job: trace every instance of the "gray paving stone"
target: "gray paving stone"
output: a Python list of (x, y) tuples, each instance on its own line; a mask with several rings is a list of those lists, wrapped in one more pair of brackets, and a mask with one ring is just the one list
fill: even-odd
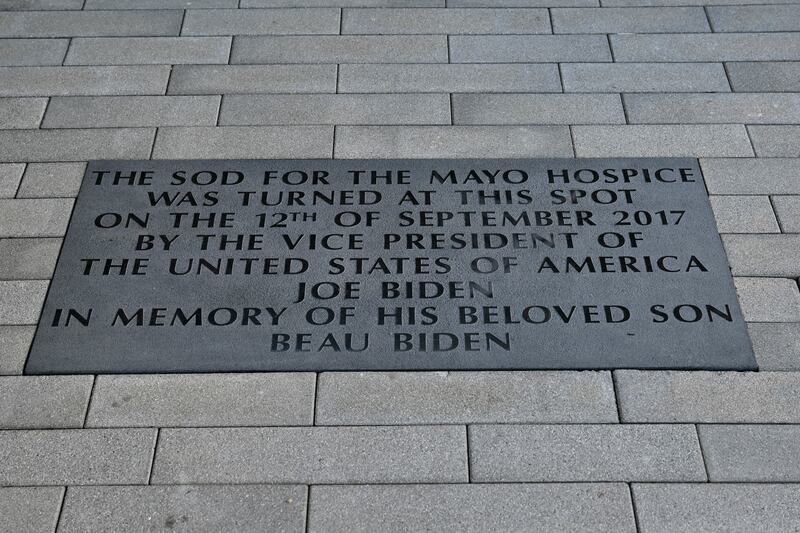
[(90, 430), (16, 430), (0, 431), (0, 484), (11, 486), (50, 485), (147, 484), (156, 436), (156, 429), (98, 429)]
[(81, 9), (83, 0), (0, 0), (0, 10), (77, 10)]
[(61, 65), (67, 50), (69, 39), (0, 39), (0, 66), (26, 66), (49, 65)]
[(544, 531), (636, 532), (629, 495), (624, 484), (461, 484), (455, 485), (336, 486), (314, 486), (310, 488), (309, 532), (409, 532), (454, 531), (469, 533), (496, 531), (536, 532)]
[(344, 64), (339, 66), (339, 75), (338, 88), (341, 93), (373, 93), (480, 92), (562, 92), (557, 65), (551, 64)]
[(228, 62), (232, 37), (126, 37), (124, 38), (81, 38), (73, 39), (65, 61), (65, 65), (99, 65), (172, 64), (223, 64)]
[(770, 278), (738, 277), (734, 281), (742, 310), (745, 320), (755, 322), (800, 322), (800, 294), (796, 280)]
[(515, 9), (511, 8), (495, 9), (488, 8), (476, 9), (400, 9), (347, 9), (343, 10), (342, 27), (342, 34), (522, 34), (551, 33), (550, 22), (547, 9)]
[(775, 61), (800, 59), (800, 33), (740, 33), (736, 34), (684, 34), (610, 35), (615, 60), (621, 62), (664, 62), (741, 61)]
[(179, 11), (64, 11), (62, 12), (8, 12), (0, 20), (0, 37), (69, 37), (92, 36), (122, 36), (139, 35), (146, 36), (169, 35), (178, 35), (183, 14)]
[(569, 7), (595, 7), (599, 6), (599, 0), (447, 0), (447, 7), (558, 7), (562, 6)]
[(727, 5), (723, 6), (710, 6), (707, 11), (713, 28), (715, 32), (765, 32), (800, 31), (800, 5), (768, 5), (734, 6)]
[(641, 533), (710, 533), (722, 531), (730, 533), (750, 533), (754, 531), (794, 531), (800, 528), (800, 485), (772, 484), (632, 484), (632, 491), (636, 506), (639, 525)]
[(20, 181), (24, 172), (26, 165), (22, 163), (5, 163), (0, 165), (0, 198), (10, 198), (14, 197), (19, 187)]
[(283, 36), (235, 37), (229, 63), (378, 63), (382, 62), (403, 63), (448, 63), (448, 52), (447, 37), (443, 35), (399, 36), (319, 36)]
[(574, 8), (552, 9), (553, 33), (577, 34), (588, 33), (671, 33), (710, 32), (709, 26), (702, 8), (696, 7), (663, 7), (617, 8), (602, 7), (604, 8)]
[(196, 9), (219, 8), (234, 8), (238, 6), (239, 0), (86, 0), (84, 10), (112, 10), (117, 9), (121, 10), (136, 9), (182, 9), (187, 8)]
[(40, 279), (51, 279), (61, 244), (62, 239), (54, 238), (14, 238), (12, 239), (0, 239), (0, 279), (9, 280)]
[(453, 124), (615, 124), (625, 124), (625, 116), (619, 95), (537, 94), (454, 94), (452, 98)]
[(706, 475), (695, 428), (690, 425), (469, 425), (469, 447), (471, 482), (500, 482), (523, 481), (536, 482), (559, 481), (706, 481)]
[(0, 326), (0, 375), (18, 375), (22, 373), (25, 362), (28, 352), (35, 330), (35, 326)]
[(763, 372), (649, 371), (620, 370), (614, 373), (621, 418), (624, 423), (736, 423), (758, 422), (769, 423), (800, 423), (800, 398), (796, 393), (800, 380), (800, 373)]
[(751, 159), (734, 158), (732, 159), (701, 159), (701, 165), (708, 190), (710, 194), (741, 194), (748, 195), (771, 194), (800, 194), (800, 159)]
[(152, 479), (153, 484), (186, 483), (411, 483), (447, 483), (467, 481), (467, 459), (465, 430), (463, 426), (403, 426), (397, 427), (222, 428), (166, 429), (161, 430)]
[(57, 521), (59, 516), (64, 489), (60, 487), (10, 487), (0, 489), (0, 526), (5, 531), (17, 533), (51, 533), (55, 531)]
[(779, 233), (780, 230), (768, 196), (716, 196), (710, 196), (710, 201), (719, 233)]
[(186, 426), (260, 426), (311, 425), (314, 417), (315, 373), (291, 373), (255, 374), (142, 375), (98, 376), (86, 423), (87, 427), (163, 427)]
[(796, 460), (800, 452), (800, 425), (699, 425), (698, 430), (703, 448), (703, 453), (708, 470), (710, 481), (732, 482), (736, 481), (759, 482), (800, 482), (800, 463)]
[(748, 323), (748, 329), (760, 370), (765, 371), (800, 370), (800, 323)]
[(772, 202), (773, 206), (783, 232), (788, 233), (800, 233), (800, 196), (772, 196)]
[(47, 105), (47, 98), (0, 98), (0, 129), (33, 129), (38, 128)]
[(398, 8), (403, 7), (445, 7), (445, 0), (240, 0), (240, 8), (261, 7), (267, 8), (274, 7), (394, 7)]
[(33, 325), (37, 323), (40, 311), (45, 297), (49, 281), (27, 281), (13, 280), (11, 281), (0, 281), (0, 325)]
[(0, 203), (0, 237), (61, 237), (65, 233), (73, 203), (72, 199), (2, 199)]
[(187, 10), (181, 34), (186, 35), (249, 35), (338, 34), (340, 25), (340, 10), (332, 8), (314, 9), (298, 9), (219, 9)]
[(0, 68), (0, 96), (40, 96), (93, 95), (164, 94), (170, 70), (169, 66), (138, 66), (116, 67), (106, 66), (104, 67), (14, 67)]
[(84, 161), (94, 159), (147, 159), (151, 151), (154, 129), (134, 128), (119, 128), (113, 129), (32, 130), (10, 130), (0, 131), (0, 161)]
[(361, 94), (354, 95), (338, 94), (317, 94), (313, 95), (226, 95), (223, 101), (219, 121), (219, 125), (278, 124), (385, 124), (389, 125), (412, 124), (450, 124), (450, 99), (448, 94)]
[(47, 198), (76, 197), (85, 171), (86, 163), (28, 163), (17, 194), (17, 198)]
[(733, 276), (763, 276), (800, 278), (800, 235), (779, 235), (724, 235), (723, 240)]
[(557, 62), (606, 62), (612, 60), (608, 42), (605, 36), (597, 35), (516, 35), (498, 36), (494, 35), (466, 36), (455, 35), (449, 38), (452, 63)]
[(731, 62), (726, 65), (733, 90), (740, 92), (795, 92), (800, 85), (800, 62), (771, 62)]
[(617, 422), (616, 405), (610, 374), (606, 372), (391, 372), (329, 373), (320, 373), (316, 405), (316, 425), (377, 425), (502, 422), (506, 423)]
[(800, 126), (748, 126), (747, 129), (750, 135), (756, 154), (760, 157), (800, 157)]
[(744, 125), (685, 125), (646, 125), (572, 126), (576, 157), (663, 157), (682, 156), (707, 157), (743, 157), (752, 156), (753, 152)]
[(0, 429), (45, 428), (82, 428), (92, 386), (93, 376), (0, 376)]
[(245, 533), (270, 531), (300, 533), (305, 531), (306, 488), (302, 486), (202, 486), (181, 485), (177, 486), (119, 487), (69, 487), (58, 529), (61, 533), (73, 532), (80, 533), (88, 531), (114, 533), (122, 531), (179, 531), (208, 532), (233, 531)]
[(610, 92), (614, 93), (623, 92), (728, 92), (730, 89), (723, 65), (718, 63), (566, 63), (560, 66), (565, 92)]
[(173, 68), (168, 94), (216, 94), (255, 93), (332, 93), (336, 91), (336, 65), (230, 65), (222, 66), (200, 65), (178, 65)]
[(629, 122), (633, 124), (712, 123), (761, 124), (788, 124), (800, 122), (800, 94), (756, 94), (733, 93), (729, 94), (660, 94), (656, 95), (636, 94), (623, 95)]
[(263, 127), (247, 126), (231, 127), (159, 128), (153, 151), (153, 159), (237, 158), (320, 158), (331, 157), (333, 140), (333, 128), (326, 126), (267, 126)]
[[(621, 6), (677, 6), (675, 5), (687, 6), (696, 5), (701, 6), (722, 4), (721, 0), (603, 0), (604, 7)], [(745, 4), (750, 5), (792, 3), (796, 0), (724, 0), (725, 5), (730, 5)]]
[(178, 126), (215, 126), (220, 102), (220, 96), (120, 96), (116, 97), (56, 97), (51, 99), (41, 128), (82, 128), (115, 127)]

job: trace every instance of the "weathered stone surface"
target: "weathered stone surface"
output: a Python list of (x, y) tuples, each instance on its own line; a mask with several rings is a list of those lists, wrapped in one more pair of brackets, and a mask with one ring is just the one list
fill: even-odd
[(698, 429), (710, 481), (731, 482), (735, 481), (756, 482), (800, 482), (800, 464), (797, 460), (800, 449), (800, 425), (699, 425)]
[(0, 378), (0, 429), (45, 428), (80, 428), (83, 424), (93, 380), (93, 376), (9, 376)]
[(709, 198), (715, 217), (719, 233), (779, 233), (780, 230), (768, 196), (720, 196), (716, 195)]
[(32, 163), (28, 164), (17, 194), (17, 198), (60, 198), (77, 196), (80, 185), (86, 166), (82, 161), (77, 163)]
[(800, 277), (800, 235), (776, 234), (778, 235), (724, 235), (723, 240), (731, 267), (732, 275), (737, 276), (749, 276)]
[(800, 324), (784, 323), (749, 323), (748, 328), (760, 370), (765, 371), (800, 370)]
[(51, 99), (42, 126), (44, 128), (68, 128), (138, 127), (159, 126), (215, 126), (220, 103), (220, 96), (119, 96), (117, 97), (56, 97)]
[(796, 280), (771, 278), (737, 277), (734, 281), (745, 320), (749, 322), (800, 322), (800, 294)]
[(29, 347), (33, 338), (35, 330), (35, 326), (0, 326), (0, 375), (18, 375), (22, 373)]
[(0, 526), (5, 531), (17, 533), (51, 533), (55, 531), (57, 521), (59, 516), (64, 489), (60, 487), (6, 487), (0, 489)]

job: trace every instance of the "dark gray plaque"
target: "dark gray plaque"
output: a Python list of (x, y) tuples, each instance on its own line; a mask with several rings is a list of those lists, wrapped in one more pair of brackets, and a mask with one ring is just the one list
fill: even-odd
[(756, 364), (696, 159), (461, 160), (330, 160), (98, 161), (88, 166), (26, 367), (26, 373), (182, 372), (295, 370), (684, 368), (689, 369), (754, 369)]

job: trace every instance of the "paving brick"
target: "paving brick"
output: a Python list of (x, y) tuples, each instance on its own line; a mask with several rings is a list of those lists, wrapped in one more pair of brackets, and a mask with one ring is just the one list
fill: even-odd
[(558, 7), (562, 6), (587, 7), (595, 7), (599, 6), (599, 0), (447, 0), (447, 7)]
[(7, 199), (0, 201), (0, 237), (59, 237), (64, 235), (69, 219), (73, 203), (72, 199)]
[[(618, 6), (675, 6), (679, 5), (684, 6), (699, 5), (697, 6), (718, 5), (722, 3), (720, 0), (603, 0), (603, 6), (607, 7)], [(791, 3), (796, 0), (724, 0), (725, 5), (748, 4), (746, 5)]]
[(81, 128), (114, 127), (177, 126), (215, 126), (220, 102), (220, 96), (120, 96), (118, 97), (56, 97), (51, 99), (46, 116), (42, 124), (42, 128)]
[(238, 6), (239, 0), (86, 0), (84, 10), (112, 10), (117, 9), (121, 10), (136, 9), (182, 9), (186, 8), (197, 9), (220, 8), (234, 8)]
[(625, 423), (743, 423), (752, 422), (775, 423), (795, 423), (800, 421), (800, 397), (795, 393), (800, 383), (800, 373), (761, 372), (649, 371), (620, 370), (614, 372), (621, 418)]
[(2, 521), (1, 525), (5, 531), (17, 533), (51, 533), (55, 531), (57, 521), (59, 516), (64, 489), (60, 487), (10, 487), (8, 488), (0, 488), (0, 515)]
[(451, 57), (452, 63), (555, 62), (603, 62), (612, 60), (608, 42), (605, 36), (595, 35), (521, 35), (499, 36), (492, 35), (470, 36), (456, 36), (449, 37)]
[(38, 128), (47, 105), (47, 98), (0, 98), (0, 129), (15, 129)]
[(452, 98), (453, 124), (625, 124), (625, 115), (618, 95), (514, 94), (453, 94)]
[(715, 32), (769, 32), (800, 31), (800, 5), (766, 5), (734, 6), (727, 5), (723, 6), (710, 6), (707, 11), (713, 28)]
[(699, 425), (698, 430), (703, 448), (703, 453), (708, 470), (710, 481), (787, 482), (800, 481), (800, 464), (797, 460), (800, 450), (800, 425)]
[(448, 62), (447, 37), (443, 35), (403, 36), (291, 36), (235, 37), (230, 62), (235, 63), (378, 63), (382, 62), (403, 63), (444, 63)]
[(165, 429), (161, 431), (152, 478), (154, 484), (175, 483), (392, 483), (467, 482), (467, 461), (465, 430), (463, 426), (405, 426), (391, 427), (229, 428)]
[(755, 531), (790, 531), (800, 529), (800, 485), (766, 484), (633, 484), (632, 490), (637, 512), (638, 521), (641, 533), (709, 533), (721, 531), (732, 533), (749, 533)]
[(576, 157), (663, 157), (680, 156), (709, 157), (753, 156), (753, 152), (744, 125), (685, 125), (572, 126)]
[(148, 159), (154, 134), (154, 129), (132, 128), (113, 129), (32, 130), (10, 130), (0, 131), (0, 159), (6, 161), (83, 161), (95, 159)]
[(0, 376), (0, 428), (5, 429), (38, 428), (78, 428), (82, 426), (87, 408), (93, 380), (93, 376)]
[(70, 487), (65, 502), (59, 526), (59, 532), (103, 532), (168, 530), (202, 532), (236, 531), (241, 533), (272, 531), (301, 533), (305, 530), (306, 488), (302, 486), (202, 486), (180, 485), (176, 486), (120, 487)]
[(181, 34), (186, 35), (245, 35), (338, 34), (340, 25), (340, 10), (332, 8), (322, 9), (304, 9), (249, 9), (245, 10), (231, 9), (219, 9), (187, 10)]
[(760, 157), (800, 157), (800, 126), (748, 126), (747, 129), (750, 135), (756, 154)]
[(402, 7), (445, 7), (445, 0), (240, 0), (240, 8), (262, 7), (266, 8), (275, 7), (393, 7), (397, 8)]
[(656, 95), (634, 94), (625, 95), (624, 99), (629, 122), (645, 124), (693, 123), (782, 124), (800, 122), (800, 94), (753, 94), (733, 93), (731, 94), (660, 94)]
[(800, 277), (800, 235), (782, 235), (724, 235), (723, 240), (733, 276), (741, 276)]
[(10, 198), (14, 197), (19, 186), (26, 165), (22, 163), (5, 163), (0, 165), (0, 198)]
[(40, 279), (50, 279), (52, 275), (61, 245), (61, 239), (55, 238), (15, 238), (11, 239), (0, 239), (0, 279), (9, 280)]
[(313, 423), (315, 373), (278, 373), (272, 374), (139, 375), (98, 376), (86, 424), (91, 427), (252, 426), (309, 425)]
[(610, 35), (615, 60), (621, 62), (642, 62), (647, 61), (664, 62), (741, 61), (775, 61), (800, 59), (800, 33), (740, 33), (738, 34), (661, 34), (639, 35)]
[(232, 127), (160, 128), (154, 145), (153, 159), (235, 158), (320, 158), (331, 157), (333, 138), (333, 128), (321, 126), (279, 126), (253, 127)]
[(450, 99), (448, 94), (371, 94), (365, 95), (320, 94), (316, 95), (259, 95), (255, 96), (239, 95), (225, 96), (221, 110), (219, 125), (276, 124), (385, 124), (389, 125), (410, 124), (450, 124)]
[(156, 429), (122, 429), (68, 430), (18, 430), (0, 431), (0, 484), (11, 486), (31, 485), (100, 484), (147, 484), (156, 436)]
[(772, 196), (772, 202), (773, 206), (783, 232), (788, 233), (800, 233), (800, 196)]
[(141, 66), (109, 67), (14, 67), (0, 68), (0, 96), (46, 96), (79, 95), (164, 94), (169, 76), (169, 66)]
[(520, 34), (551, 33), (549, 17), (546, 9), (486, 9), (461, 9), (457, 8), (441, 9), (347, 9), (343, 10), (342, 27), (342, 34)]
[(748, 330), (760, 370), (765, 371), (800, 370), (800, 324), (784, 323), (749, 323)]
[(727, 92), (730, 90), (723, 65), (718, 63), (566, 63), (560, 66), (565, 92), (610, 92), (614, 93), (623, 92)]
[(227, 64), (231, 45), (231, 37), (129, 37), (127, 38), (79, 38), (73, 40), (65, 61), (65, 65), (99, 65), (168, 64)]
[(719, 233), (779, 233), (780, 231), (768, 196), (715, 196), (709, 198), (715, 217)]
[(179, 65), (174, 67), (170, 81), (168, 94), (214, 94), (255, 93), (331, 93), (336, 91), (336, 65), (263, 65), (251, 66), (247, 65), (225, 66), (195, 65)]
[(0, 281), (0, 325), (33, 325), (37, 323), (41, 307), (45, 297), (49, 281), (15, 281)]
[(35, 326), (0, 326), (0, 375), (17, 375), (22, 373), (24, 365), (35, 330)]
[(0, 66), (26, 66), (49, 65), (61, 65), (67, 50), (69, 39), (0, 39)]
[(740, 92), (794, 92), (800, 85), (800, 62), (771, 62), (731, 62), (726, 65), (733, 90)]
[(562, 92), (557, 65), (550, 64), (344, 64), (339, 66), (338, 92), (349, 93), (373, 93), (482, 92)]
[(43, 198), (76, 197), (85, 171), (86, 163), (28, 163), (17, 194), (17, 198)]
[(710, 194), (742, 194), (746, 195), (771, 194), (800, 194), (800, 159), (749, 159), (735, 158), (733, 159), (701, 159), (701, 165), (708, 190)]
[(617, 422), (616, 406), (610, 375), (605, 372), (442, 372), (340, 373), (320, 373), (316, 407), (316, 425), (380, 425), (500, 422), (506, 423)]
[(308, 532), (331, 532), (374, 531), (391, 532), (456, 531), (467, 533), (494, 531), (563, 531), (636, 532), (629, 495), (624, 484), (461, 484), (455, 485), (336, 486), (312, 486), (311, 490)]
[(696, 432), (693, 425), (474, 425), (469, 427), (470, 480), (476, 482), (549, 481), (704, 481), (706, 477)]
[(734, 280), (745, 320), (755, 322), (800, 322), (800, 294), (797, 283), (793, 280), (786, 279), (743, 277), (739, 277)]
[(0, 0), (0, 10), (73, 10), (80, 10), (84, 0)]
[(61, 12), (8, 12), (0, 20), (0, 37), (62, 37), (139, 35), (146, 36), (169, 35), (178, 35), (183, 14), (179, 11), (63, 11)]
[(554, 33), (576, 34), (587, 33), (633, 33), (706, 32), (710, 31), (703, 9), (696, 7), (653, 7), (631, 8), (568, 8), (551, 10)]

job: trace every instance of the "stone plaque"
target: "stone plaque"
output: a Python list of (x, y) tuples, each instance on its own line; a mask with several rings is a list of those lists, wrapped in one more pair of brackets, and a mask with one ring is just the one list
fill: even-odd
[(680, 368), (685, 369), (755, 369), (756, 365), (698, 163), (693, 159), (594, 159), (460, 160), (257, 160), (97, 161), (87, 168), (26, 367), (26, 373), (197, 372), (217, 371)]

